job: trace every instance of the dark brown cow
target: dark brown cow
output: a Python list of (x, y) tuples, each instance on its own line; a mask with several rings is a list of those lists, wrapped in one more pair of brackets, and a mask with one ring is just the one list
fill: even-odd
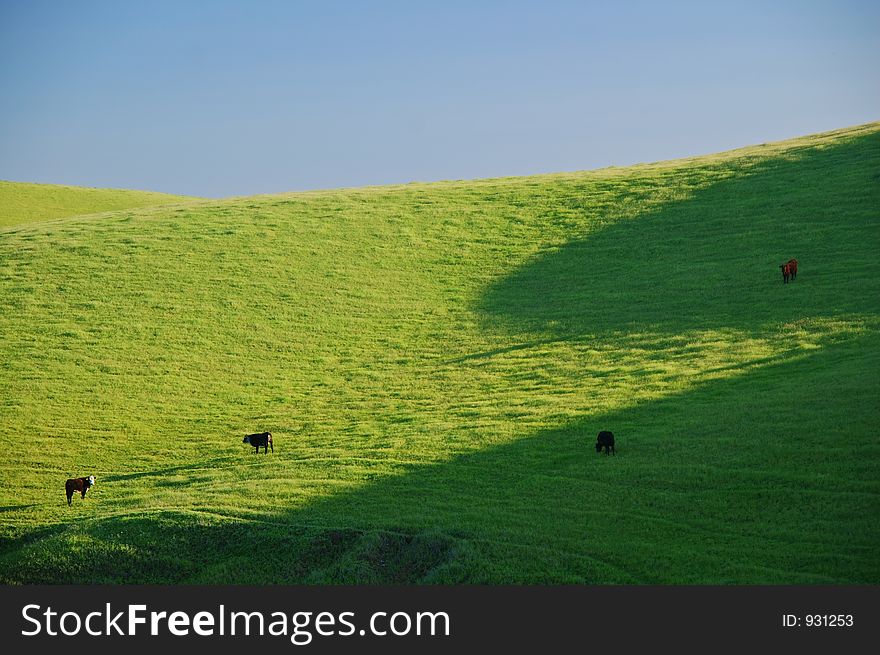
[(80, 492), (83, 500), (88, 489), (95, 485), (96, 478), (93, 474), (92, 476), (70, 479), (66, 480), (66, 494), (68, 505), (70, 506), (72, 502), (72, 497), (75, 492)]
[(259, 451), (260, 446), (264, 448), (264, 454), (267, 453), (270, 446), (274, 454), (274, 447), (271, 432), (265, 432), (263, 433), (258, 433), (245, 436), (242, 443), (248, 443), (255, 447), (255, 453), (256, 455)]
[(780, 264), (780, 268), (783, 276), (784, 284), (788, 283), (790, 276), (790, 269), (788, 263), (781, 265)]
[(783, 265), (779, 265), (782, 272), (784, 283), (788, 283), (789, 279), (793, 280), (796, 278), (797, 274), (798, 263), (797, 259), (791, 259)]

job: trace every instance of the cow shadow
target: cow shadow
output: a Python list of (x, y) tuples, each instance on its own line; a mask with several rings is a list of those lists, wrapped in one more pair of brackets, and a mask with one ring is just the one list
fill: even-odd
[(160, 480), (169, 476), (190, 473), (198, 470), (202, 470), (224, 465), (228, 465), (239, 460), (236, 455), (217, 457), (188, 464), (157, 469), (124, 474), (118, 474), (110, 473), (101, 476), (101, 482), (105, 483), (126, 482), (156, 478)]
[(0, 513), (10, 512), (14, 512), (22, 510), (29, 509), (32, 505), (19, 504), (21, 505), (10, 505), (0, 506)]

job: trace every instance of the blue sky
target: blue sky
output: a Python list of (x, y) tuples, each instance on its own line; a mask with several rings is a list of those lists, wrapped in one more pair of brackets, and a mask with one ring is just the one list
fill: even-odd
[(60, 2), (0, 0), (0, 179), (153, 190), (214, 197), (320, 188), (578, 170), (707, 153), (880, 119), (880, 3), (839, 0), (824, 2), (455, 2), (294, 2), (152, 1)]

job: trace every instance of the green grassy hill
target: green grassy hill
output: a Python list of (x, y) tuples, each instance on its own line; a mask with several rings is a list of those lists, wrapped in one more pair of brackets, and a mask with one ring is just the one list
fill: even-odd
[(0, 181), (0, 229), (32, 222), (79, 215), (177, 203), (193, 199), (185, 197), (153, 192), (76, 187), (70, 186)]
[[(570, 174), (261, 196), (21, 225), (0, 234), (0, 575), (2, 582), (78, 582), (875, 583), (880, 582), (880, 378), (880, 124), (875, 124), (694, 159)], [(93, 473), (99, 482), (84, 500), (65, 505), (64, 479)], [(275, 454), (254, 456), (241, 436), (266, 429), (275, 435)], [(595, 434), (606, 428), (618, 437), (615, 458), (594, 453)], [(784, 286), (778, 265), (794, 256), (801, 262), (798, 280)]]

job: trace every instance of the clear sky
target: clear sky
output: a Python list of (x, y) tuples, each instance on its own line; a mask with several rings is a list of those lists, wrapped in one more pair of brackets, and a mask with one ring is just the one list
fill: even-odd
[(403, 1), (399, 2), (130, 0), (84, 1), (0, 0), (0, 179), (153, 190), (215, 197), (319, 188), (578, 170), (706, 153), (862, 123), (880, 119), (880, 2), (847, 0), (644, 2)]

